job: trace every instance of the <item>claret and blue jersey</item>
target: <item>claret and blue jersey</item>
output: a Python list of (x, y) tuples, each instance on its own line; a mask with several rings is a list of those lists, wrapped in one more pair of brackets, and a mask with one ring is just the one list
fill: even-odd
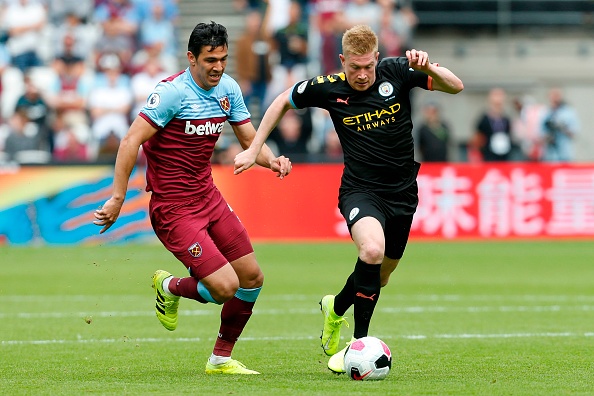
[(163, 198), (171, 199), (191, 195), (203, 195), (214, 187), (211, 175), (210, 159), (216, 143), (222, 132), (225, 121), (231, 124), (239, 125), (250, 122), (250, 114), (245, 105), (239, 84), (232, 78), (224, 73), (218, 85), (207, 91), (198, 86), (192, 77), (190, 71), (187, 69), (160, 82), (147, 100), (139, 115), (159, 131), (142, 146), (147, 159), (147, 191), (151, 191)]

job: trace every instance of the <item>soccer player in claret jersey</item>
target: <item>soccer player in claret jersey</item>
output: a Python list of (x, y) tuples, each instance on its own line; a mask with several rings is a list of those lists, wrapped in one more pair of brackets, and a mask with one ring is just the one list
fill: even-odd
[[(231, 351), (250, 317), (263, 283), (263, 277), (246, 230), (213, 183), (210, 160), (215, 144), (221, 133), (225, 121), (229, 122), (241, 145), (247, 149), (256, 134), (238, 84), (224, 72), (228, 56), (228, 35), (224, 25), (199, 23), (190, 34), (187, 56), (189, 68), (158, 83), (121, 143), (116, 160), (112, 196), (101, 208), (95, 211), (95, 224), (103, 227), (100, 232), (104, 232), (112, 226), (118, 217), (125, 198), (128, 183), (141, 144), (147, 159), (147, 191), (152, 192), (149, 209), (153, 229), (163, 244), (189, 271), (190, 277), (178, 278), (163, 270), (156, 271), (153, 276), (153, 285), (156, 295), (156, 315), (165, 328), (172, 331), (177, 328), (179, 299), (183, 297), (205, 303), (222, 304), (220, 330), (205, 371), (210, 374), (260, 374), (231, 358)], [(275, 156), (268, 147), (264, 147), (256, 161), (260, 165), (269, 168), (282, 179), (291, 171), (291, 164), (288, 158)]]
[(380, 294), (381, 287), (385, 286), (403, 255), (418, 202), (416, 179), (420, 165), (414, 161), (411, 113), (409, 91), (415, 87), (455, 94), (463, 89), (463, 82), (449, 70), (429, 61), (428, 53), (414, 49), (406, 52), (406, 56), (379, 60), (377, 35), (367, 25), (357, 25), (346, 31), (342, 39), (343, 54), (339, 55), (344, 72), (334, 75), (321, 76), (299, 82), (277, 97), (266, 111), (250, 148), (235, 157), (235, 174), (240, 173), (253, 165), (271, 131), (287, 110), (294, 108), (317, 107), (328, 110), (343, 148), (345, 165), (339, 192), (339, 208), (347, 223), (352, 238), (358, 250), (358, 257), (353, 271), (338, 295), (325, 295), (319, 303), (325, 320), (320, 341), (324, 352), (331, 357), (328, 363), (329, 370), (339, 373), (344, 372), (344, 355), (346, 347), (339, 351), (341, 325), (345, 322), (344, 314), (350, 306), (354, 306), (354, 339), (367, 336), (371, 319)]

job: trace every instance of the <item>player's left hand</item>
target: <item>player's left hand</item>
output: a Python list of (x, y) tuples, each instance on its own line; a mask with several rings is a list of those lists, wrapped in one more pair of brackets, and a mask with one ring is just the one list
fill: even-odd
[(277, 177), (281, 177), (279, 178), (282, 179), (292, 171), (292, 165), (290, 159), (286, 157), (281, 155), (273, 160), (270, 168), (272, 171), (277, 173)]
[(412, 69), (423, 71), (428, 69), (430, 64), (429, 57), (427, 52), (414, 49), (406, 50), (406, 56), (409, 63), (409, 67), (414, 68)]

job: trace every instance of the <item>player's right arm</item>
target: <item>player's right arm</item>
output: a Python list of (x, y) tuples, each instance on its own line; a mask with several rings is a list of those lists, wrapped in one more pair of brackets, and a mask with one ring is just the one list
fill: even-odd
[(104, 233), (114, 224), (118, 217), (126, 195), (129, 179), (136, 162), (140, 145), (148, 140), (157, 132), (156, 128), (143, 118), (141, 116), (137, 116), (128, 131), (125, 137), (121, 140), (116, 159), (114, 173), (113, 190), (111, 198), (105, 202), (103, 206), (95, 211), (94, 215), (96, 219), (93, 223), (99, 226), (104, 226), (99, 233)]
[(290, 96), (293, 90), (293, 86), (275, 98), (275, 99), (266, 111), (260, 123), (253, 141), (247, 149), (236, 156), (234, 162), (234, 174), (238, 174), (248, 169), (254, 165), (259, 154), (266, 140), (274, 128), (288, 110), (293, 108), (290, 100)]

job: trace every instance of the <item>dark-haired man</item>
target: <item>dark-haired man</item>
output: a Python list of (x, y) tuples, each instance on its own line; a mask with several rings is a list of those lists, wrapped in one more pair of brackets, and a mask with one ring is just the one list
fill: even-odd
[[(114, 224), (120, 212), (126, 193), (128, 181), (141, 144), (147, 159), (147, 191), (152, 192), (149, 210), (153, 229), (165, 247), (189, 270), (190, 277), (178, 278), (163, 270), (155, 271), (152, 282), (156, 293), (156, 315), (165, 328), (172, 331), (177, 328), (179, 299), (183, 297), (205, 303), (223, 304), (220, 328), (213, 352), (206, 365), (206, 374), (259, 374), (231, 357), (232, 349), (250, 317), (263, 283), (263, 277), (246, 230), (214, 184), (211, 173), (210, 159), (225, 122), (229, 122), (242, 147), (247, 148), (256, 134), (237, 82), (224, 72), (228, 56), (228, 36), (225, 26), (212, 22), (198, 24), (190, 35), (187, 56), (189, 67), (158, 84), (121, 142), (116, 161), (112, 196), (95, 214), (95, 224), (103, 227), (100, 232), (104, 232)], [(282, 156), (276, 158), (267, 146), (257, 157), (258, 164), (269, 168), (282, 179), (291, 171), (290, 160)]]

